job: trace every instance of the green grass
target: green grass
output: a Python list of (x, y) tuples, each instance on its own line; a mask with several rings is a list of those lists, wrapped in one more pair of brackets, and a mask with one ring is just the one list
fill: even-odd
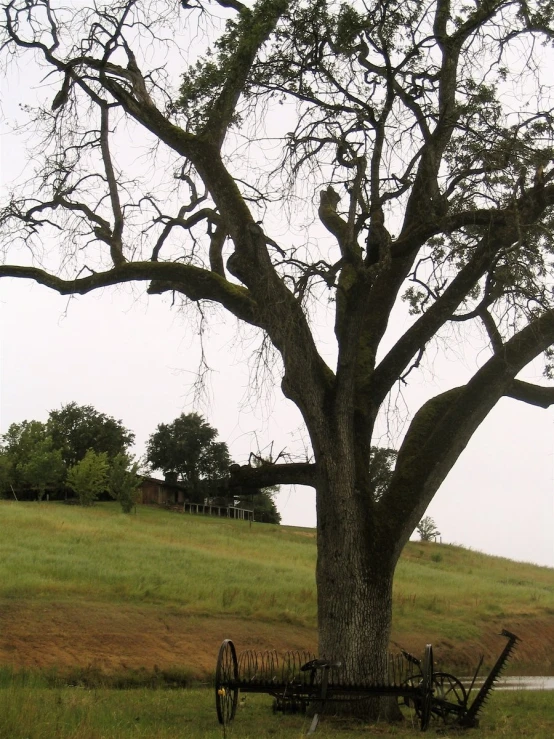
[(85, 597), (100, 602), (136, 602), (174, 606), (196, 615), (219, 613), (288, 620), (303, 624), (315, 624), (315, 598), (314, 581), (315, 549), (313, 540), (289, 528), (258, 524), (250, 528), (246, 522), (171, 514), (145, 506), (139, 506), (137, 516), (119, 513), (115, 504), (100, 504), (88, 509), (60, 504), (18, 504), (1, 501), (0, 506), (0, 523), (3, 533), (0, 542), (0, 597), (14, 599), (35, 598), (52, 599)]
[[(87, 608), (94, 603), (117, 610), (122, 604), (198, 617), (200, 634), (203, 616), (239, 617), (247, 623), (259, 621), (296, 624), (315, 628), (316, 606), (314, 576), (316, 553), (313, 530), (172, 514), (142, 505), (136, 515), (124, 516), (116, 504), (104, 503), (87, 509), (55, 503), (18, 503), (0, 500), (0, 603), (29, 602), (46, 606), (67, 602)], [(397, 571), (394, 588), (394, 629), (397, 636), (432, 634), (455, 643), (479, 643), (485, 633), (498, 630), (497, 623), (551, 624), (554, 634), (554, 570), (483, 555), (457, 546), (411, 543), (405, 549)], [(218, 738), (224, 736), (215, 719), (212, 691), (191, 689), (181, 690), (111, 690), (102, 675), (85, 674), (79, 685), (98, 685), (92, 689), (64, 687), (51, 672), (16, 672), (0, 667), (0, 739), (121, 739)], [(554, 698), (552, 693), (497, 692), (483, 713), (482, 728), (471, 732), (471, 737), (554, 737)], [(248, 696), (227, 736), (245, 739), (299, 737), (307, 730), (307, 720), (300, 716), (272, 716), (268, 696)], [(321, 725), (315, 736), (343, 739), (381, 735), (412, 737), (420, 735), (406, 723), (401, 726), (350, 727)], [(130, 674), (123, 683), (140, 685), (150, 677), (147, 673)]]
[[(76, 604), (84, 610), (93, 605), (114, 611), (121, 605), (187, 617), (241, 618), (241, 623), (252, 622), (307, 627), (315, 636), (316, 616), (315, 568), (316, 556), (315, 532), (311, 530), (172, 513), (148, 506), (138, 506), (136, 515), (124, 515), (116, 503), (100, 503), (88, 509), (56, 503), (20, 503), (0, 500), (0, 603), (29, 603), (40, 618), (39, 606), (60, 603)], [(554, 642), (554, 569), (492, 557), (456, 546), (411, 541), (406, 547), (397, 569), (394, 586), (393, 638), (414, 649), (432, 640), (443, 666), (457, 672), (475, 665), (484, 637), (493, 637), (485, 649), (487, 666), (503, 646), (494, 636), (501, 626), (511, 628), (527, 640), (526, 662), (517, 668), (548, 675), (554, 668), (551, 646)], [(458, 661), (459, 647), (467, 648)]]
[[(314, 532), (310, 530), (219, 519), (178, 515), (145, 506), (138, 507), (137, 515), (122, 515), (115, 503), (98, 504), (87, 509), (55, 503), (16, 503), (0, 500), (0, 597), (11, 599), (32, 597), (47, 600), (84, 597), (101, 602), (135, 602), (174, 606), (192, 614), (230, 614), (271, 620), (278, 619), (315, 627), (316, 607), (314, 576), (316, 553)], [(448, 636), (454, 623), (467, 638), (479, 632), (476, 621), (513, 616), (554, 615), (554, 570), (492, 557), (451, 545), (408, 543), (399, 565), (395, 581), (395, 627), (400, 631), (412, 631), (425, 619), (437, 632)]]
[[(0, 738), (5, 739), (146, 739), (222, 739), (223, 733), (216, 719), (212, 690), (169, 691), (155, 690), (122, 691), (66, 689), (53, 690), (31, 685), (0, 688)], [(490, 737), (525, 737), (537, 739), (550, 739), (554, 734), (554, 702), (552, 692), (496, 692), (492, 697), (482, 718), (480, 729), (470, 731), (471, 739)], [(256, 739), (269, 738), (280, 739), (305, 736), (310, 721), (303, 716), (272, 715), (270, 697), (248, 695), (244, 706), (239, 706), (235, 720), (227, 732), (228, 739)], [(375, 735), (405, 738), (423, 736), (412, 725), (409, 718), (399, 725), (378, 724), (374, 726), (321, 722), (315, 735), (321, 739), (356, 739)], [(428, 736), (433, 736), (438, 725), (433, 724)], [(446, 732), (445, 736), (454, 736), (455, 732)]]

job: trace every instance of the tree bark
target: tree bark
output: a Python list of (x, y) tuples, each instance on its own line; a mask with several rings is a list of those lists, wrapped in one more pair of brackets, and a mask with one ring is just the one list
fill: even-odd
[[(370, 492), (357, 484), (355, 472), (355, 455), (353, 445), (341, 445), (334, 441), (334, 453), (319, 460), (317, 489), (318, 551), (316, 574), (318, 601), (319, 656), (341, 663), (341, 679), (355, 684), (384, 685), (388, 683), (387, 662), (392, 614), (392, 586), (396, 561), (393, 547), (384, 544), (376, 526), (373, 501), (369, 500)], [(365, 718), (400, 719), (400, 713), (395, 699), (383, 698), (369, 701), (354, 701), (342, 707), (345, 712)]]

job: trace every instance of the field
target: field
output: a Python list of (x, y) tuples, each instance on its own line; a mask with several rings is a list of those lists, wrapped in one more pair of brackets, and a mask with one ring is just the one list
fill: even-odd
[[(136, 515), (124, 516), (115, 504), (100, 504), (88, 509), (56, 503), (0, 503), (0, 739), (216, 739), (224, 735), (216, 722), (211, 682), (218, 645), (225, 636), (233, 638), (239, 648), (316, 649), (314, 572), (315, 536), (312, 530), (181, 515), (141, 506)], [(554, 570), (491, 557), (450, 545), (410, 543), (403, 554), (395, 582), (394, 641), (417, 653), (431, 640), (439, 663), (459, 673), (468, 672), (483, 650), (490, 665), (505, 641), (496, 636), (501, 626), (512, 630), (524, 639), (510, 668), (517, 674), (554, 674)], [(554, 733), (554, 704), (553, 693), (494, 693), (480, 727), (471, 737), (551, 737)], [(244, 739), (300, 737), (309, 726), (304, 716), (273, 716), (269, 697), (248, 695), (228, 736)], [(365, 726), (322, 723), (315, 736), (355, 739), (370, 735), (419, 737), (409, 718), (402, 726)]]
[[(223, 739), (223, 732), (216, 719), (212, 690), (163, 690), (49, 689), (29, 685), (25, 687), (12, 684), (0, 689), (0, 738), (8, 739)], [(484, 711), (480, 728), (469, 732), (468, 739), (509, 738), (550, 739), (554, 734), (554, 701), (551, 692), (527, 692), (507, 693), (495, 692)], [(272, 715), (270, 697), (248, 695), (244, 704), (239, 705), (235, 720), (226, 734), (227, 739), (297, 739), (305, 735), (311, 721), (303, 716)], [(406, 721), (398, 725), (377, 724), (372, 726), (323, 720), (314, 736), (320, 739), (367, 739), (371, 736), (395, 737), (404, 739), (436, 735), (434, 724), (426, 735), (413, 726), (409, 714)], [(445, 731), (442, 736), (461, 736), (454, 731)]]
[[(70, 674), (77, 683), (102, 685), (111, 676), (118, 684), (123, 675), (132, 684), (209, 679), (221, 639), (232, 637), (239, 648), (316, 649), (314, 568), (316, 552), (314, 530), (181, 515), (141, 505), (135, 515), (123, 515), (115, 503), (99, 504), (87, 509), (56, 503), (18, 503), (0, 500), (0, 665), (20, 670)], [(511, 629), (523, 639), (511, 668), (519, 674), (554, 674), (554, 570), (487, 556), (455, 546), (418, 543), (407, 545), (396, 574), (393, 640), (418, 654), (431, 641), (439, 662), (460, 672), (469, 670), (483, 650), (490, 665), (504, 642), (496, 636), (501, 627)]]

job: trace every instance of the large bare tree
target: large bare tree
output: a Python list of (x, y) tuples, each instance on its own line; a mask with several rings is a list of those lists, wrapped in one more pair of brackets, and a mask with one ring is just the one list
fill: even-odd
[[(341, 658), (355, 680), (382, 680), (390, 631), (393, 575), (399, 555), (426, 508), (478, 426), (504, 395), (545, 408), (554, 402), (554, 388), (523, 383), (517, 376), (536, 356), (547, 354), (554, 341), (554, 306), (552, 298), (553, 113), (547, 66), (552, 65), (552, 4), (543, 0), (358, 0), (340, 3), (329, 0), (214, 1), (122, 0), (73, 4), (66, 0), (13, 0), (3, 5), (3, 51), (5, 62), (32, 57), (44, 68), (48, 103), (27, 110), (33, 133), (35, 173), (15, 190), (0, 215), (7, 255), (0, 276), (32, 279), (63, 294), (84, 294), (101, 287), (129, 281), (147, 281), (150, 295), (172, 291), (195, 303), (215, 302), (258, 330), (281, 357), (283, 393), (299, 407), (311, 440), (314, 462), (235, 468), (235, 481), (261, 486), (283, 483), (311, 484), (317, 491), (318, 558), (316, 571), (320, 652)], [(427, 401), (410, 419), (388, 487), (377, 490), (370, 480), (376, 421), (394, 387), (421, 364), (431, 343), (454, 325), (467, 335), (481, 329), (484, 345), (479, 368), (465, 385), (451, 388)], [(332, 312), (337, 363), (325, 361), (310, 322), (312, 310)], [(392, 310), (403, 301), (413, 315), (408, 329), (384, 340)], [(25, 245), (36, 258), (14, 264), (8, 248)], [(137, 155), (139, 141), (150, 148), (150, 160)]]

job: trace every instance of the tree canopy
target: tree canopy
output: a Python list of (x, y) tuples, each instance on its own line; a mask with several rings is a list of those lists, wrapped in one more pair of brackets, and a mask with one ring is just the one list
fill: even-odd
[(69, 467), (81, 461), (88, 450), (92, 450), (99, 454), (104, 453), (110, 458), (125, 452), (134, 441), (135, 435), (123, 426), (122, 422), (96, 410), (93, 406), (87, 405), (79, 406), (76, 402), (71, 402), (57, 410), (50, 411), (47, 423), (47, 428), (55, 447), (61, 450), (65, 464)]
[(207, 423), (203, 417), (196, 413), (182, 414), (170, 424), (160, 423), (147, 442), (146, 460), (154, 470), (158, 469), (186, 483), (190, 491), (190, 500), (194, 502), (202, 502), (205, 497), (215, 495), (222, 482), (228, 475), (231, 462), (227, 445), (223, 442), (216, 441), (217, 431)]
[(436, 540), (436, 537), (440, 536), (440, 532), (437, 527), (433, 519), (429, 516), (424, 516), (416, 528), (421, 541), (432, 541)]
[(14, 492), (27, 488), (37, 493), (39, 499), (43, 497), (47, 490), (55, 490), (64, 484), (66, 469), (61, 452), (55, 445), (46, 425), (36, 421), (24, 421), (19, 424), (11, 424), (6, 433), (2, 437), (2, 472), (0, 476), (0, 490), (7, 493), (10, 489)]
[(111, 461), (108, 476), (108, 490), (111, 496), (121, 504), (123, 512), (130, 513), (133, 508), (136, 504), (140, 495), (140, 478), (139, 474), (140, 464), (124, 453), (118, 453)]
[[(527, 383), (517, 376), (535, 357), (544, 356), (547, 377), (554, 330), (551, 260), (554, 193), (554, 141), (551, 77), (554, 9), (547, 0), (431, 0), (382, 0), (339, 2), (332, 0), (221, 0), (182, 7), (172, 0), (83, 3), (75, 10), (56, 0), (12, 0), (4, 5), (2, 48), (5, 59), (37, 58), (49, 80), (36, 106), (27, 109), (36, 174), (12, 192), (0, 213), (7, 255), (0, 276), (32, 279), (63, 294), (81, 294), (127, 281), (147, 281), (150, 296), (171, 292), (201, 307), (214, 302), (257, 330), (279, 359), (282, 392), (300, 409), (311, 441), (313, 460), (239, 468), (232, 473), (237, 484), (303, 483), (316, 487), (318, 524), (318, 621), (321, 652), (338, 657), (353, 680), (383, 680), (391, 621), (392, 579), (399, 553), (476, 429), (503, 396), (546, 408), (554, 402), (553, 386)], [(370, 472), (379, 419), (388, 414), (390, 393), (423, 366), (435, 341), (481, 341), (474, 371), (461, 386), (444, 385), (410, 417), (386, 488), (372, 489)], [(141, 144), (149, 163), (125, 149), (128, 141)], [(405, 307), (405, 323), (392, 320)], [(331, 330), (321, 337), (318, 327), (324, 322)]]
[(34, 490), (41, 499), (47, 490), (55, 493), (64, 488), (67, 472), (84, 459), (88, 451), (105, 456), (108, 463), (122, 455), (129, 465), (133, 466), (124, 452), (134, 440), (134, 434), (124, 427), (122, 422), (97, 411), (91, 405), (80, 406), (74, 401), (58, 409), (50, 411), (47, 422), (43, 423), (35, 420), (12, 424), (1, 438), (2, 444), (2, 473), (0, 477), (0, 488), (6, 493), (12, 488), (16, 494), (26, 489)]
[(91, 506), (101, 493), (102, 493), (108, 488), (108, 484), (110, 467), (107, 454), (105, 452), (97, 453), (93, 449), (89, 449), (81, 460), (77, 462), (69, 468), (67, 476), (67, 485), (77, 494), (80, 505), (87, 506)]

